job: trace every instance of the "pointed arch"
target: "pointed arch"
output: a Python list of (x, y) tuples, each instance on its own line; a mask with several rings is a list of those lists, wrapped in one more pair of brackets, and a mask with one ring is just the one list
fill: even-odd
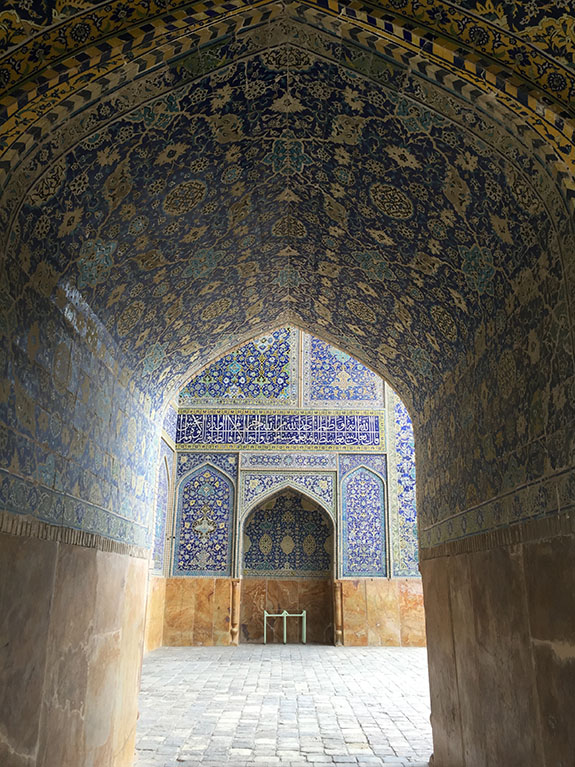
[(230, 576), (232, 565), (233, 527), (235, 500), (235, 486), (233, 480), (220, 469), (206, 462), (195, 468), (182, 477), (177, 486), (173, 552), (171, 572), (173, 576)]
[(336, 487), (335, 472), (308, 472), (300, 474), (293, 472), (260, 472), (244, 473), (241, 480), (239, 517), (241, 524), (252, 509), (284, 490), (290, 489), (308, 498), (321, 506), (335, 522), (336, 515)]
[(342, 573), (344, 577), (370, 577), (374, 576), (385, 577), (387, 573), (387, 540), (386, 493), (385, 482), (378, 473), (367, 467), (357, 466), (342, 479)]
[[(336, 522), (326, 508), (299, 488), (283, 486), (260, 498), (240, 522), (239, 560), (241, 577), (333, 577), (336, 570), (337, 537)], [(286, 524), (283, 514), (289, 511), (293, 518)], [(247, 567), (246, 557), (251, 551), (252, 567)], [(265, 517), (269, 511), (271, 515), (263, 526), (261, 516)], [(296, 505), (287, 501), (292, 494), (296, 499)], [(295, 550), (295, 561), (289, 558)], [(278, 562), (284, 560), (283, 566), (278, 566)], [(306, 501), (312, 508), (305, 508)], [(264, 566), (271, 562), (269, 569)]]

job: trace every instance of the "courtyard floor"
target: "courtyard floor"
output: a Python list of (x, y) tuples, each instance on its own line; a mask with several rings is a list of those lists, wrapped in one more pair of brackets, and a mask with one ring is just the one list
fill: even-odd
[(275, 767), (308, 767), (312, 765), (425, 767), (432, 752), (426, 650), (417, 648), (359, 648), (277, 644), (264, 646), (163, 648), (146, 655), (143, 668), (135, 766), (140, 767)]

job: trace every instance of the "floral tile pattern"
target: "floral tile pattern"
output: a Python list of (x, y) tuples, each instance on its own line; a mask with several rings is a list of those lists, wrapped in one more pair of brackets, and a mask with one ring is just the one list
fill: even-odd
[(172, 575), (209, 576), (227, 576), (231, 574), (231, 546), (234, 500), (234, 489), (231, 481), (218, 471), (209, 467), (203, 467), (188, 479), (181, 487), (178, 493), (176, 524), (177, 547), (172, 570)]
[(168, 504), (170, 485), (173, 481), (172, 472), (174, 452), (165, 441), (161, 439), (158, 466), (158, 481), (156, 498), (153, 547), (152, 551), (153, 571), (158, 574), (163, 574), (164, 569), (167, 516), (172, 510)]
[(385, 516), (385, 489), (383, 479), (366, 468), (359, 467), (346, 476), (342, 482), (342, 500), (343, 576), (348, 577), (383, 577), (387, 575)]
[(241, 477), (240, 492), (240, 503), (241, 509), (240, 516), (244, 516), (247, 510), (253, 507), (258, 500), (263, 499), (277, 488), (278, 490), (287, 484), (296, 491), (301, 490), (305, 495), (314, 499), (326, 510), (335, 516), (335, 475), (327, 472), (260, 472), (243, 472)]
[(257, 509), (246, 520), (243, 529), (243, 576), (263, 577), (328, 577), (332, 574), (333, 552), (333, 524), (319, 506), (293, 491), (286, 491)]
[(299, 343), (299, 330), (285, 327), (249, 342), (211, 365), (203, 372), (194, 378), (180, 391), (178, 404), (182, 407), (215, 406), (246, 407), (279, 406), (292, 407), (297, 405), (297, 366)]
[(237, 454), (233, 453), (204, 453), (178, 452), (177, 457), (177, 479), (180, 479), (192, 470), (198, 466), (209, 464), (220, 469), (235, 481), (237, 477)]
[(303, 386), (303, 406), (316, 408), (333, 406), (333, 402), (337, 402), (339, 407), (356, 408), (370, 408), (379, 409), (383, 408), (383, 383), (382, 379), (348, 354), (309, 334), (304, 334), (302, 346), (302, 367), (301, 374)]

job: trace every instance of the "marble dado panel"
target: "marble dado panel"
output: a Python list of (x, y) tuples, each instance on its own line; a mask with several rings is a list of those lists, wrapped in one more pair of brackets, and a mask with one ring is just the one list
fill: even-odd
[[(241, 583), (240, 643), (263, 643), (263, 611), (280, 612), (285, 609), (289, 612), (301, 612), (304, 608), (307, 613), (307, 639), (308, 643), (333, 644), (334, 638), (333, 613), (333, 590), (332, 581), (328, 579), (281, 579), (253, 578), (244, 578)], [(283, 621), (279, 619), (268, 619), (267, 642), (274, 643), (283, 642)], [(301, 619), (292, 618), (287, 621), (287, 642), (292, 643), (301, 642)]]
[(267, 412), (247, 413), (239, 411), (199, 412), (183, 411), (179, 413), (176, 442), (178, 450), (185, 450), (188, 445), (196, 449), (219, 450), (230, 450), (239, 446), (286, 450), (304, 446), (330, 450), (348, 447), (385, 448), (384, 417), (368, 412), (364, 413), (344, 414), (337, 412), (308, 412), (297, 410), (290, 412)]
[(295, 492), (287, 491), (258, 507), (247, 518), (243, 527), (242, 544), (242, 575), (250, 577), (304, 578), (317, 577), (331, 577), (333, 570), (334, 540), (334, 525), (322, 509), (315, 503)]
[(340, 581), (343, 619), (343, 645), (351, 646), (425, 646), (426, 639), (422, 581), (411, 579), (396, 579), (368, 578)]
[(232, 580), (228, 578), (185, 578), (174, 577), (166, 579), (165, 590), (165, 606), (163, 632), (163, 646), (207, 646), (232, 644), (231, 633), (232, 601)]
[(364, 408), (384, 410), (384, 383), (382, 379), (351, 356), (314, 336), (304, 333), (302, 339), (302, 356), (301, 369), (303, 406), (311, 408), (332, 408), (336, 402), (339, 409), (359, 409)]
[(12, 767), (49, 767), (55, 765), (94, 765), (128, 767), (132, 766), (138, 708), (137, 701), (143, 641), (148, 564), (146, 560), (54, 541), (0, 534), (0, 636), (0, 720), (3, 724), (0, 740), (0, 764)]
[[(572, 691), (575, 687), (575, 667), (572, 648), (575, 644), (575, 534), (566, 532), (551, 538), (505, 544), (486, 550), (448, 553), (422, 562), (429, 646), (429, 669), (435, 758), (438, 764), (471, 765), (500, 765), (512, 763), (530, 765), (570, 765), (575, 751), (575, 731), (572, 725), (574, 711)], [(490, 705), (485, 707), (480, 689), (490, 689)], [(509, 733), (521, 733), (510, 740)]]
[(210, 466), (203, 466), (181, 483), (178, 490), (175, 529), (176, 544), (172, 571), (174, 576), (183, 575), (208, 576), (231, 576), (234, 501), (235, 493), (232, 481), (222, 473)]
[(163, 646), (164, 630), (164, 619), (166, 595), (166, 585), (167, 579), (161, 576), (150, 576), (148, 584), (145, 630), (144, 635), (144, 654)]
[(320, 472), (277, 472), (262, 471), (258, 472), (242, 472), (240, 480), (240, 519), (245, 517), (248, 512), (262, 500), (277, 490), (287, 487), (298, 490), (307, 496), (317, 501), (322, 508), (327, 511), (335, 518), (336, 505), (335, 484), (336, 473)]
[(229, 454), (205, 453), (178, 452), (177, 461), (177, 478), (180, 479), (191, 470), (201, 465), (210, 464), (218, 468), (235, 480), (237, 479), (237, 454), (233, 453)]
[(333, 453), (319, 453), (315, 452), (297, 453), (298, 452), (288, 453), (250, 452), (240, 452), (240, 468), (245, 469), (263, 468), (274, 469), (316, 469), (337, 470), (337, 455)]

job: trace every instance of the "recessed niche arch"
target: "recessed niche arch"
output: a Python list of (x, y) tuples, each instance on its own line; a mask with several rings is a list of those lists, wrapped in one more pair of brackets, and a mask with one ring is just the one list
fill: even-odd
[[(262, 642), (263, 628), (263, 611), (298, 613), (306, 609), (307, 619), (307, 642), (333, 644), (333, 581), (335, 562), (335, 524), (331, 516), (313, 499), (294, 488), (284, 487), (254, 506), (246, 516), (241, 527), (241, 561), (240, 568), (242, 579), (240, 618), (240, 642)], [(268, 641), (282, 641), (282, 621), (270, 619), (268, 626)], [(301, 624), (299, 619), (288, 619), (288, 642), (299, 641)]]

